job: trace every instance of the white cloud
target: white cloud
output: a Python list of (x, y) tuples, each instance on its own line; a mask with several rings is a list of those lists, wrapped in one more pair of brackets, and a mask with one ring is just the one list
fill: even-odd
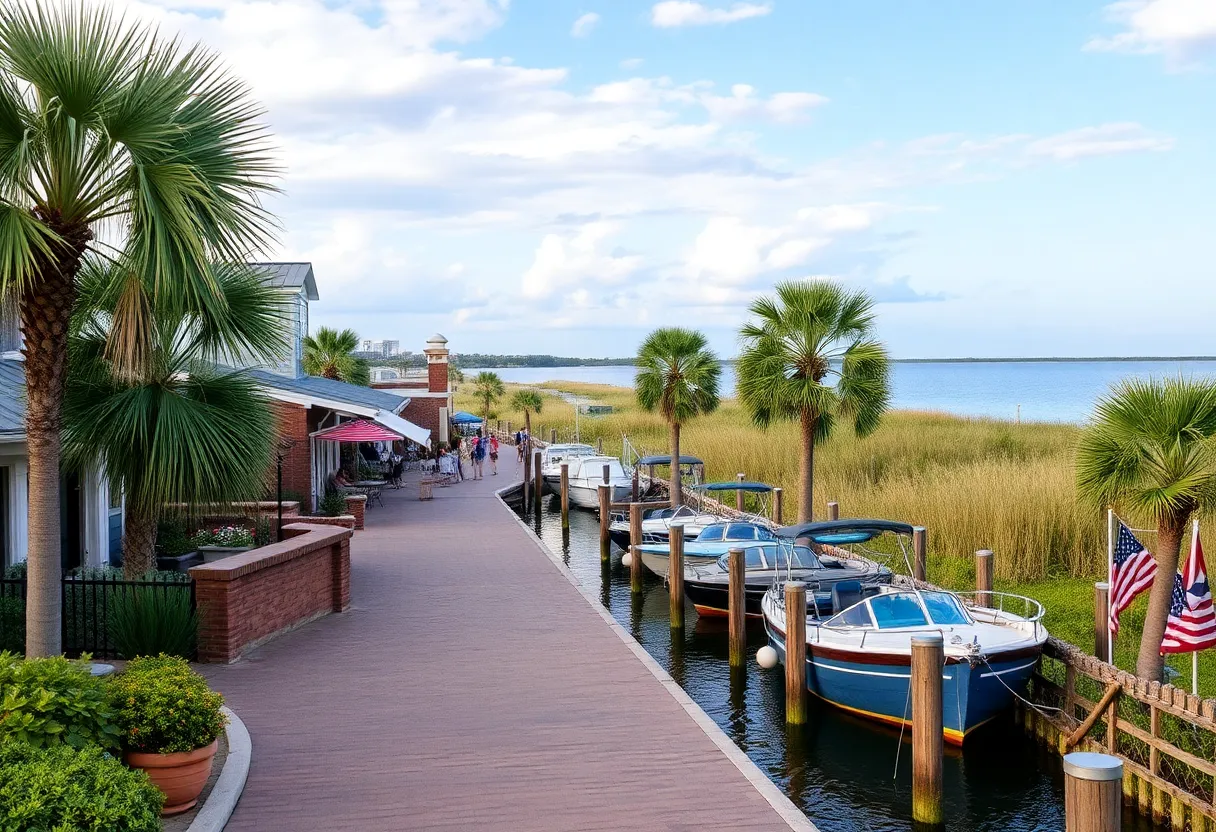
[(1211, 0), (1124, 0), (1106, 6), (1105, 11), (1107, 18), (1123, 28), (1112, 36), (1093, 37), (1086, 45), (1086, 49), (1097, 51), (1117, 51), (1137, 53), (1163, 53), (1174, 67), (1183, 66), (1203, 49), (1216, 46), (1216, 3)]
[[(602, 252), (603, 244), (619, 231), (619, 225), (611, 222), (591, 222), (570, 235), (547, 234), (542, 240), (535, 253), (532, 265), (523, 275), (521, 285), (523, 297), (535, 299), (548, 298), (562, 290), (590, 282), (601, 286), (620, 283), (638, 270), (641, 264), (640, 256)], [(587, 305), (585, 292), (580, 306)]]
[(1088, 157), (1150, 151), (1165, 151), (1173, 148), (1174, 140), (1170, 137), (1152, 133), (1137, 123), (1112, 123), (1068, 131), (1031, 142), (1026, 147), (1026, 153), (1032, 156), (1048, 157), (1060, 161), (1069, 161)]
[(580, 16), (573, 24), (570, 33), (572, 37), (581, 38), (587, 37), (598, 24), (601, 18), (599, 14), (593, 12), (589, 12)]
[(664, 0), (652, 6), (651, 15), (652, 25), (662, 28), (669, 28), (733, 23), (751, 18), (766, 16), (772, 12), (772, 3), (736, 2), (727, 7), (715, 7), (691, 0)]
[(818, 94), (803, 92), (787, 92), (774, 94), (768, 100), (756, 96), (754, 87), (744, 84), (737, 84), (732, 87), (730, 96), (716, 96), (706, 93), (699, 98), (714, 119), (721, 122), (760, 117), (780, 123), (791, 123), (804, 120), (811, 109), (829, 102), (827, 98)]

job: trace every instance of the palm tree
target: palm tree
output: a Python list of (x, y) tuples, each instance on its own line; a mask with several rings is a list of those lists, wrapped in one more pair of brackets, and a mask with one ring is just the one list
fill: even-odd
[(60, 475), (62, 404), (67, 373), (68, 335), (82, 258), (92, 249), (125, 263), (149, 291), (121, 295), (107, 348), (120, 371), (147, 357), (141, 322), (146, 310), (132, 301), (141, 296), (180, 310), (220, 306), (210, 262), (243, 262), (266, 245), (274, 222), (258, 201), (273, 173), (258, 109), (212, 53), (158, 37), (149, 26), (122, 21), (104, 6), (10, 0), (0, 5), (0, 279), (0, 296), (16, 297), (24, 339), (29, 476), (27, 656), (42, 656), (60, 653)]
[(487, 430), (489, 425), (491, 406), (502, 398), (505, 393), (505, 387), (500, 377), (495, 373), (487, 371), (482, 371), (473, 379), (473, 396), (481, 402), (485, 420), (484, 424)]
[(1192, 514), (1216, 502), (1216, 382), (1179, 379), (1164, 380), (1130, 379), (1119, 383), (1097, 403), (1094, 416), (1081, 437), (1076, 458), (1078, 490), (1096, 505), (1119, 507), (1151, 520), (1157, 527), (1156, 563), (1157, 570), (1150, 595), (1136, 667), (1137, 676), (1159, 681), (1164, 666), (1160, 648), (1167, 621), (1182, 539)]
[(671, 464), (670, 469), (670, 494), (673, 506), (682, 505), (680, 455), (680, 426), (698, 415), (712, 412), (718, 407), (721, 366), (716, 355), (708, 349), (707, 341), (701, 333), (681, 328), (660, 328), (651, 333), (640, 347), (636, 364), (635, 388), (638, 402), (644, 410), (660, 412), (670, 427)]
[(889, 402), (889, 360), (884, 345), (874, 338), (873, 302), (864, 291), (849, 291), (832, 282), (804, 280), (778, 283), (775, 298), (759, 298), (749, 308), (755, 319), (740, 330), (743, 348), (736, 367), (738, 395), (756, 425), (766, 428), (775, 420), (798, 420), (800, 427), (800, 486), (798, 522), (809, 522), (813, 515), (814, 453), (816, 443), (828, 440), (839, 418), (848, 419), (859, 437), (875, 430)]
[(352, 354), (358, 348), (359, 340), (357, 333), (350, 329), (339, 331), (321, 326), (315, 336), (304, 336), (303, 341), (303, 369), (308, 374), (365, 386), (370, 383), (370, 369), (367, 361)]
[(523, 410), (525, 419), (525, 428), (530, 438), (531, 435), (531, 426), (530, 419), (532, 413), (541, 413), (543, 406), (543, 398), (539, 392), (535, 390), (522, 389), (515, 392), (510, 402), (512, 410)]
[(115, 299), (109, 288), (120, 278), (92, 258), (82, 271), (80, 301), (73, 319), (69, 380), (64, 403), (64, 461), (77, 468), (99, 462), (125, 496), (124, 574), (131, 580), (155, 567), (156, 525), (170, 503), (209, 503), (254, 498), (264, 490), (276, 431), (271, 406), (250, 377), (240, 371), (218, 371), (216, 361), (235, 354), (247, 356), (255, 363), (273, 362), (285, 355), (285, 311), (277, 292), (247, 268), (232, 266), (215, 271), (223, 303), (223, 321), (208, 314), (183, 314), (162, 308), (153, 310), (144, 324), (151, 329), (149, 360), (136, 378), (117, 371), (105, 352)]

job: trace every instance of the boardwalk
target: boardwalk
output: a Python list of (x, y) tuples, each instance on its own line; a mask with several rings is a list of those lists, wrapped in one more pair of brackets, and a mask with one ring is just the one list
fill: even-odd
[(537, 546), (492, 493), (509, 482), (516, 462), (505, 455), (502, 475), (437, 491), (433, 503), (417, 502), (417, 488), (386, 494), (385, 505), (368, 512), (368, 530), (357, 533), (352, 548), (353, 609), (279, 638), (235, 664), (205, 671), (252, 732), (254, 755), (248, 785), (227, 829), (242, 830), (782, 830), (791, 828)]

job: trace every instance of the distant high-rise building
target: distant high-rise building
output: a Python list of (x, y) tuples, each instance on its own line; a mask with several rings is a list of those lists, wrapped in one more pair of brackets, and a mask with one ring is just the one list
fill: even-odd
[(384, 340), (382, 343), (383, 348), (382, 353), (385, 357), (390, 357), (398, 355), (400, 351), (400, 342), (397, 340)]

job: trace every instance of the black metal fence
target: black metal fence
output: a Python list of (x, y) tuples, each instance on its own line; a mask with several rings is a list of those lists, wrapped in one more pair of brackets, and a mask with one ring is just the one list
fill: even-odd
[[(191, 608), (196, 607), (194, 582), (186, 576), (174, 577), (171, 572), (152, 575), (147, 580), (129, 581), (122, 579), (121, 572), (109, 569), (91, 569), (65, 575), (61, 581), (63, 651), (71, 658), (86, 652), (99, 659), (120, 658), (111, 637), (110, 616), (116, 605), (116, 600), (124, 594), (147, 588), (164, 593), (188, 593)], [(0, 578), (0, 649), (20, 653), (24, 651), (25, 633), (26, 581), (24, 577)]]

